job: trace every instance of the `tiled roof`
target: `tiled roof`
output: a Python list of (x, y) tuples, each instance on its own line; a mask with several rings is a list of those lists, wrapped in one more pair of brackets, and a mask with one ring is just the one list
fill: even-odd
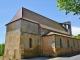
[(42, 28), (43, 26), (43, 29), (45, 25), (46, 26), (45, 29), (46, 28), (50, 29), (55, 30), (62, 33), (68, 34), (67, 31), (62, 27), (64, 26), (62, 26), (57, 22), (48, 18), (34, 12), (29, 10), (22, 7), (13, 18), (9, 23), (10, 23), (20, 18), (24, 18), (34, 22), (36, 22), (41, 25)]

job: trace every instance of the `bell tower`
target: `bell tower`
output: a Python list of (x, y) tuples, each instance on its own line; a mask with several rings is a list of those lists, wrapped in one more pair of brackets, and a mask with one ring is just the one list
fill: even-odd
[(71, 25), (71, 22), (69, 21), (67, 22), (60, 23), (66, 30), (72, 37)]

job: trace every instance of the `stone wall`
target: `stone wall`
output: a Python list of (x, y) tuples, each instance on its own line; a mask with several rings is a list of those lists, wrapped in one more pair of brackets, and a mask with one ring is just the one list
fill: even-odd
[(42, 55), (45, 56), (55, 56), (55, 38), (52, 34), (52, 36), (46, 36), (42, 37), (42, 46), (41, 44), (42, 48)]
[(21, 34), (25, 33), (38, 35), (39, 31), (38, 33), (38, 24), (27, 21), (23, 20), (21, 20)]
[[(56, 44), (55, 42), (56, 46), (56, 52), (57, 56), (59, 56), (69, 54), (80, 52), (80, 45), (79, 47), (78, 43), (80, 40), (79, 40), (69, 37), (62, 36), (56, 35)], [(60, 46), (60, 37), (62, 41), (62, 45), (61, 43), (62, 47), (60, 47)], [(68, 44), (67, 40), (69, 40), (69, 46)], [(77, 41), (78, 41), (78, 42), (77, 43)]]
[(11, 31), (16, 30), (21, 28), (21, 20), (19, 20), (17, 21), (7, 25), (6, 28), (6, 33)]
[(42, 28), (40, 29), (41, 31), (41, 35), (45, 35), (49, 33), (50, 31), (46, 29)]
[(13, 59), (15, 58), (16, 59), (20, 60), (21, 58), (20, 45), (20, 27), (21, 21), (20, 20), (15, 22), (14, 22), (8, 25), (7, 26), (6, 38), (5, 43), (5, 47), (4, 56), (4, 60)]
[[(30, 22), (28, 21), (22, 20), (21, 23), (21, 35), (20, 39), (21, 43), (20, 41), (21, 45), (21, 54), (22, 58), (32, 57), (35, 56), (39, 56), (40, 54), (40, 38), (39, 29), (39, 25), (35, 23)], [(29, 44), (30, 46), (30, 39), (32, 39), (32, 48), (30, 48)]]
[[(21, 36), (21, 41), (22, 39), (21, 45), (24, 45), (20, 47), (23, 47), (20, 49), (23, 49), (22, 56), (22, 58), (32, 57), (35, 56), (39, 56), (40, 54), (40, 36), (36, 36), (31, 34), (26, 34), (26, 33), (22, 35)], [(30, 43), (29, 41), (30, 37), (32, 40), (32, 48), (29, 47)]]

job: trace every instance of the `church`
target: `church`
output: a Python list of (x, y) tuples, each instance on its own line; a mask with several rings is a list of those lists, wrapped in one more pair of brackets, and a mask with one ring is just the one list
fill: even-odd
[(11, 60), (15, 58), (17, 60), (22, 60), (20, 59), (30, 57), (45, 56), (51, 56), (55, 57), (68, 54), (72, 54), (78, 52), (80, 52), (80, 39), (73, 38), (72, 35), (71, 26), (71, 22), (69, 21), (60, 23), (46, 17), (34, 12), (23, 7), (16, 13), (16, 14), (9, 23), (6, 24), (6, 34), (5, 45), (4, 56), (4, 60)]

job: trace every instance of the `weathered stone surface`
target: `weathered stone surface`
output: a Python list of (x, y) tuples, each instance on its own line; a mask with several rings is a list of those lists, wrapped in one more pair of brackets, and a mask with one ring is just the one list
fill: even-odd
[(15, 59), (13, 58), (17, 59), (21, 59), (21, 54), (20, 49), (21, 51), (20, 46), (20, 20), (16, 22), (15, 22), (10, 25), (7, 26), (6, 38), (5, 45), (4, 58), (5, 59)]
[(38, 36), (38, 24), (33, 23), (28, 21), (22, 20), (21, 21), (21, 31), (22, 33), (21, 34), (27, 33), (30, 34), (37, 34)]
[[(55, 46), (56, 50), (57, 56), (68, 54), (75, 53), (80, 51), (80, 47), (77, 45), (80, 44), (76, 41), (80, 41), (80, 40), (74, 39), (70, 37), (60, 36), (56, 35), (56, 48)], [(60, 37), (62, 40), (62, 49), (60, 46)], [(68, 46), (67, 39), (69, 39), (69, 48)], [(73, 42), (74, 40), (74, 44)], [(74, 47), (74, 45), (75, 45), (75, 46)]]
[[(39, 56), (40, 55), (40, 34), (39, 34), (39, 25), (28, 21), (23, 20), (21, 21), (21, 37), (20, 37), (21, 39), (20, 40), (21, 41), (21, 45), (23, 45), (23, 47), (21, 49), (22, 52), (21, 52), (21, 55), (23, 58), (26, 58), (27, 57)], [(29, 40), (32, 39), (32, 48), (29, 47), (30, 43)], [(22, 50), (23, 50), (23, 51)]]
[[(24, 56), (24, 58), (34, 56), (39, 56), (40, 54), (40, 36), (28, 34), (24, 33), (26, 34), (21, 35), (21, 37), (23, 41), (24, 42), (20, 44), (23, 44), (24, 48), (23, 46), (24, 53), (22, 53), (22, 56)], [(32, 48), (29, 47), (30, 43), (29, 41), (30, 37), (32, 40)]]
[(55, 52), (55, 42), (54, 38), (56, 38), (52, 35), (53, 36), (46, 36), (42, 37), (42, 46), (41, 44), (42, 48), (42, 52), (43, 56), (54, 56)]
[(41, 35), (45, 35), (49, 33), (50, 31), (46, 29), (42, 28), (41, 29)]

